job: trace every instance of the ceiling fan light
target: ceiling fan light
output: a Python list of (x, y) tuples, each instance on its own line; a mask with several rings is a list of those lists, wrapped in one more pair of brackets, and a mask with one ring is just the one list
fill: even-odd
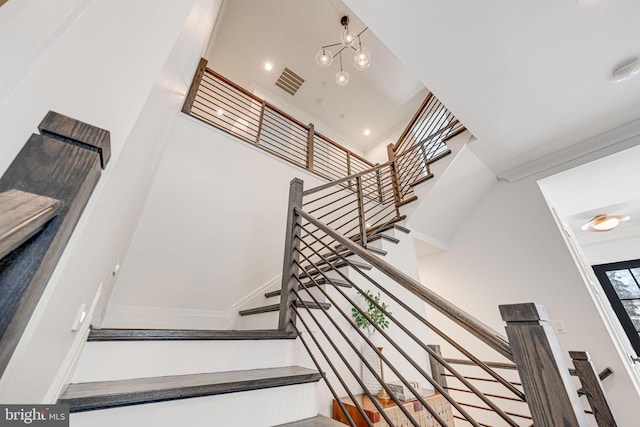
[(361, 71), (365, 70), (369, 68), (371, 64), (371, 54), (369, 50), (365, 47), (361, 47), (357, 49), (354, 55), (354, 66), (357, 70)]
[(340, 71), (336, 73), (335, 80), (338, 85), (342, 86), (347, 85), (350, 79), (349, 73), (343, 70), (340, 70)]
[(601, 214), (596, 216), (589, 221), (580, 227), (584, 231), (589, 231), (602, 232), (611, 231), (622, 223), (628, 221), (630, 218), (630, 216), (620, 216)]
[(320, 49), (316, 54), (315, 58), (316, 64), (320, 66), (321, 67), (327, 67), (331, 65), (333, 61), (333, 54), (329, 51), (324, 49)]
[(613, 72), (611, 78), (615, 83), (626, 81), (640, 75), (640, 58), (633, 58), (635, 59), (628, 63), (623, 66), (616, 68)]

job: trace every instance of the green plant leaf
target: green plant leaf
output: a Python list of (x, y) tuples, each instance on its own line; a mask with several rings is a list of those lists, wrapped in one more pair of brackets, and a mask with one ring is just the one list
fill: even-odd
[(356, 307), (352, 307), (352, 317), (357, 327), (362, 329), (366, 329), (370, 326), (372, 326), (370, 321), (365, 317), (365, 313), (380, 329), (384, 330), (389, 327), (389, 320), (386, 318), (385, 313), (376, 306), (373, 301), (390, 314), (392, 313), (388, 311), (388, 306), (385, 302), (380, 302), (380, 295), (379, 291), (375, 296), (369, 289), (364, 294), (360, 293), (359, 294), (366, 302), (367, 308), (363, 309)]

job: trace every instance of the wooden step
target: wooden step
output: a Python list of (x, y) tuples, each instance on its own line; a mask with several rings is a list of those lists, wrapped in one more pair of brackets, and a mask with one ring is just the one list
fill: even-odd
[(417, 179), (409, 185), (412, 187), (416, 186), (434, 177), (434, 176), (431, 172), (430, 174), (423, 176)]
[(184, 340), (261, 340), (284, 339), (295, 339), (298, 335), (294, 332), (288, 332), (276, 330), (189, 330), (145, 329), (92, 329), (88, 337), (88, 341), (150, 341), (173, 340), (177, 341)]
[(417, 196), (414, 195), (401, 201), (398, 205), (398, 207), (404, 206), (409, 204), (417, 200)]
[(344, 427), (344, 425), (338, 421), (331, 419), (322, 415), (317, 415), (316, 417), (310, 418), (289, 423), (282, 424), (275, 427)]
[(70, 384), (65, 390), (57, 403), (70, 405), (70, 412), (79, 412), (190, 398), (239, 392), (314, 382), (320, 381), (321, 376), (317, 371), (297, 366), (195, 374), (132, 379)]
[[(387, 251), (380, 249), (376, 247), (367, 245), (365, 249), (369, 250), (368, 251), (376, 253), (380, 255), (385, 256), (387, 255)], [(369, 243), (369, 240), (368, 241)]]
[[(318, 285), (325, 285), (333, 286), (326, 278), (322, 277), (315, 280), (316, 284), (312, 281), (305, 283), (306, 288), (312, 288)], [(332, 278), (331, 280), (335, 285), (349, 288), (353, 286), (350, 283), (342, 279), (336, 278)], [(280, 296), (281, 292), (281, 289), (265, 293), (265, 297), (268, 298)], [(298, 290), (304, 290), (304, 288), (301, 284), (298, 288)]]
[[(371, 227), (367, 231), (369, 235), (374, 235), (393, 228), (393, 225), (406, 219), (406, 215), (402, 215), (395, 218), (385, 223)], [(355, 236), (356, 239), (359, 240), (359, 236)]]
[[(277, 312), (280, 308), (280, 303), (274, 304), (238, 311), (241, 316), (251, 315), (270, 312)], [(316, 304), (315, 302), (309, 301), (305, 301), (305, 304), (311, 309), (323, 309), (328, 310), (331, 306), (331, 304), (327, 303)], [(304, 307), (303, 303), (296, 299), (295, 304), (298, 307)]]
[[(367, 245), (365, 249), (371, 252), (373, 252), (383, 256), (387, 256), (387, 251), (384, 250), (379, 248)], [(352, 254), (351, 252), (346, 250), (346, 247), (340, 244), (339, 244), (335, 246), (335, 248), (338, 252), (345, 251), (350, 253), (348, 254)], [(368, 243), (372, 241), (367, 236), (367, 241)]]
[(381, 234), (376, 234), (372, 236), (368, 237), (368, 241), (371, 242), (379, 240), (386, 240), (392, 243), (397, 244), (401, 241), (400, 240), (394, 237), (390, 236), (380, 233)]
[[(452, 153), (450, 149), (448, 149), (448, 150), (441, 153), (429, 159), (429, 163), (433, 163), (451, 154)], [(457, 132), (454, 134), (450, 135), (442, 141), (445, 141), (459, 134), (461, 132)], [(466, 129), (462, 129), (463, 132)]]
[(300, 274), (299, 278), (305, 278), (310, 276), (314, 277), (322, 272), (325, 272), (349, 266), (354, 266), (359, 268), (363, 270), (370, 270), (373, 268), (370, 264), (358, 261), (352, 261), (340, 260), (329, 265), (321, 266), (319, 270), (315, 268), (311, 268), (308, 273), (304, 273)]
[(410, 231), (409, 229), (399, 224), (395, 223), (389, 223), (385, 225), (376, 230), (376, 234), (382, 233), (386, 231), (394, 229), (408, 234)]

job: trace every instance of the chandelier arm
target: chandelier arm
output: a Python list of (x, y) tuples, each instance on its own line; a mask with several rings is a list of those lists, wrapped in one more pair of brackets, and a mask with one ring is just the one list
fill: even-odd
[(368, 30), (368, 27), (366, 27), (361, 31), (359, 31), (361, 32), (357, 34), (357, 38), (358, 37), (366, 31)]
[(334, 43), (336, 44), (331, 44), (320, 47), (323, 49), (331, 47), (336, 47), (334, 46), (342, 45), (342, 43)]

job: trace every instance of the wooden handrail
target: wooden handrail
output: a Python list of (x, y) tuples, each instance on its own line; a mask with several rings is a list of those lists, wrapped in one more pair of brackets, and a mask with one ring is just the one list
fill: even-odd
[(378, 170), (390, 165), (393, 162), (387, 162), (382, 164), (376, 165), (370, 169), (353, 174), (337, 180), (332, 181), (326, 184), (321, 185), (304, 191), (302, 195), (307, 196), (321, 191), (341, 184), (345, 182), (349, 181)]
[(36, 233), (51, 219), (55, 216), (62, 206), (59, 200), (14, 189), (0, 193), (0, 260), (23, 243)]
[(372, 167), (374, 166), (374, 164), (368, 160), (361, 156), (347, 149), (329, 138), (317, 132), (316, 131), (316, 136), (334, 146), (346, 152), (350, 153), (351, 156), (356, 158)]
[(513, 355), (508, 342), (505, 337), (485, 324), (424, 286), (395, 267), (379, 258), (318, 220), (297, 207), (294, 211), (300, 216), (358, 256), (391, 278), (397, 283), (462, 327), (509, 360), (513, 361)]
[(413, 116), (408, 125), (406, 126), (401, 135), (396, 143), (393, 147), (394, 151), (398, 149), (417, 120), (426, 106), (431, 100), (434, 96), (432, 92), (429, 93)]
[[(333, 157), (341, 158), (342, 152), (353, 160), (357, 159), (359, 170), (363, 165), (372, 167), (373, 163), (316, 131), (311, 123), (305, 124), (273, 105), (269, 103), (217, 72), (207, 67), (207, 60), (201, 59), (182, 109), (184, 113), (208, 124), (219, 128), (239, 138), (326, 179), (343, 176), (345, 172), (339, 168), (323, 168), (323, 165), (331, 163)], [(302, 156), (290, 156), (285, 147), (279, 147), (277, 142), (269, 138), (263, 138), (264, 134), (270, 133), (272, 138), (282, 137), (283, 129), (273, 129), (295, 126), (308, 135)], [(322, 159), (321, 149), (314, 150), (316, 141), (321, 141), (340, 151), (329, 150), (326, 154), (327, 158)], [(235, 130), (235, 120), (247, 120), (246, 129)], [(255, 108), (244, 105), (252, 102), (258, 104)], [(314, 171), (314, 155), (319, 160)], [(281, 117), (284, 124), (273, 126), (273, 122), (279, 123)], [(263, 125), (273, 132), (263, 132)], [(231, 113), (227, 118), (227, 107)], [(221, 106), (222, 101), (221, 113), (216, 112)], [(265, 115), (265, 108), (269, 114)]]
[[(434, 140), (439, 136), (455, 128), (455, 127), (461, 123), (456, 119), (449, 125), (428, 136), (417, 143), (408, 148), (399, 154), (396, 154), (396, 158), (402, 157), (413, 151), (420, 149), (420, 147), (424, 147), (425, 144)], [(465, 128), (462, 128), (458, 131), (456, 131), (456, 135), (465, 130)], [(447, 139), (449, 136), (447, 134)]]

